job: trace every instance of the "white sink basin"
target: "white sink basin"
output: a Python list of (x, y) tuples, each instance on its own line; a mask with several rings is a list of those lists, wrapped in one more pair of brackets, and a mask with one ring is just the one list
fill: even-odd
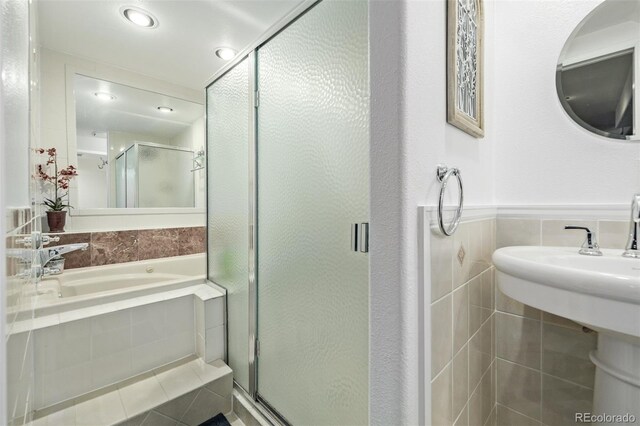
[(623, 250), (603, 250), (603, 256), (588, 256), (578, 254), (578, 248), (550, 247), (506, 247), (495, 251), (493, 257), (499, 289), (508, 296), (525, 304), (575, 321), (598, 331), (598, 349), (589, 355), (596, 367), (593, 414), (630, 414), (640, 419), (640, 259), (625, 258), (621, 256)]
[(493, 261), (497, 270), (497, 279), (499, 287), (503, 293), (521, 302), (548, 312), (568, 318), (600, 331), (612, 331), (640, 338), (640, 260), (622, 257), (622, 250), (603, 250), (603, 257), (580, 255), (577, 248), (523, 246), (501, 248), (493, 253)]

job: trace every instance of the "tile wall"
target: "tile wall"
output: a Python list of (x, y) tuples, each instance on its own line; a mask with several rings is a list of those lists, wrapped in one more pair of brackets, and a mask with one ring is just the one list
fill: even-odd
[(92, 426), (101, 425), (138, 426), (197, 426), (219, 413), (230, 414), (232, 410), (232, 401), (233, 375), (231, 369), (221, 360), (208, 364), (197, 358), (187, 357), (124, 381), (85, 395), (67, 403), (36, 412), (32, 426)]
[(59, 245), (75, 243), (89, 243), (89, 249), (85, 251), (76, 251), (64, 255), (65, 261), (65, 269), (69, 269), (168, 257), (192, 254), (205, 252), (206, 227), (187, 227), (185, 228), (173, 228), (85, 233), (70, 233), (56, 234), (61, 240), (54, 245)]
[[(212, 296), (203, 288), (196, 293), (124, 309), (117, 309), (111, 312), (68, 321), (61, 315), (60, 324), (44, 327), (34, 331), (35, 410), (39, 410), (103, 388), (196, 353), (207, 363), (224, 357), (224, 333), (214, 334), (202, 342), (207, 351), (201, 355), (196, 347), (197, 338), (205, 329), (199, 318), (207, 319), (210, 329), (224, 330), (224, 301), (222, 295)], [(80, 314), (71, 312), (67, 316)]]
[(496, 385), (495, 378), (496, 356), (495, 352), (494, 273), (491, 258), (495, 245), (495, 219), (486, 219), (461, 223), (453, 237), (443, 237), (437, 229), (431, 229), (430, 235), (431, 249), (431, 297), (432, 351), (431, 374), (432, 398), (432, 425), (494, 425), (496, 417), (495, 403)]
[(565, 225), (587, 226), (594, 231), (602, 248), (623, 249), (629, 222), (609, 220), (574, 220), (500, 216), (496, 219), (462, 222), (454, 237), (444, 238), (436, 228), (430, 231), (431, 256), (432, 392), (432, 425), (487, 425), (512, 426), (517, 425), (556, 426), (573, 424), (574, 412), (591, 411), (595, 368), (589, 360), (589, 352), (596, 348), (597, 334), (571, 321), (522, 304), (502, 294), (496, 285), (490, 254), (497, 248), (513, 245), (547, 245), (580, 247), (585, 237), (583, 232), (563, 230)]
[[(574, 417), (576, 412), (589, 412), (592, 407), (595, 368), (589, 359), (589, 352), (597, 347), (597, 333), (586, 329), (574, 322), (522, 304), (496, 291), (496, 332), (498, 425), (546, 425), (550, 426), (575, 424)], [(602, 248), (623, 249), (627, 239), (628, 222), (607, 220), (514, 218), (500, 217), (497, 221), (497, 248), (513, 245), (535, 245), (579, 247), (585, 239), (585, 232), (565, 230), (564, 225), (586, 226), (596, 233), (597, 240)]]
[(192, 296), (114, 312), (44, 328), (35, 331), (35, 408), (40, 409), (117, 382), (194, 353), (194, 316)]

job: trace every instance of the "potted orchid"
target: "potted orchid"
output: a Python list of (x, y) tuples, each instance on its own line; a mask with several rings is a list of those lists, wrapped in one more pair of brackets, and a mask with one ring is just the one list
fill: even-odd
[[(48, 149), (40, 148), (35, 151), (40, 154), (46, 154), (48, 156), (46, 164), (38, 164), (36, 170), (36, 178), (40, 179), (46, 187), (48, 186), (52, 196), (43, 200), (43, 205), (48, 206), (47, 217), (50, 232), (64, 232), (64, 228), (66, 221), (66, 208), (72, 208), (64, 198), (68, 196), (69, 184), (72, 179), (77, 176), (77, 170), (72, 164), (61, 170), (58, 166), (56, 148), (50, 148)], [(53, 174), (48, 173), (49, 169), (53, 164)]]

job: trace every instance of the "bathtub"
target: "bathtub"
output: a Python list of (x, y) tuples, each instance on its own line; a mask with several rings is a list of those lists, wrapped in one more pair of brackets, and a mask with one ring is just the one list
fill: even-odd
[(225, 351), (225, 308), (224, 293), (205, 280), (206, 254), (190, 255), (71, 270), (43, 279), (35, 289), (32, 301), (34, 316), (30, 316), (27, 308), (24, 312), (29, 316), (13, 323), (11, 334), (34, 337), (28, 340), (33, 345), (34, 357), (35, 394), (34, 407), (38, 410), (62, 404), (97, 390), (116, 384), (186, 357), (197, 356), (208, 362), (223, 358)]
[(187, 287), (204, 282), (206, 273), (206, 254), (198, 254), (140, 261), (109, 265), (67, 270), (61, 274), (47, 277), (37, 285), (37, 297), (35, 303), (35, 316), (38, 317), (56, 313), (149, 295)]

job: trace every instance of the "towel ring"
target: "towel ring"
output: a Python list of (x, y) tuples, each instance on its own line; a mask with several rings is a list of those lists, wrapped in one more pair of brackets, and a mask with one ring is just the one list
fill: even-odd
[[(438, 208), (438, 224), (440, 229), (444, 235), (449, 236), (454, 234), (460, 222), (463, 208), (463, 202), (464, 198), (463, 191), (463, 185), (460, 170), (456, 168), (449, 168), (445, 165), (438, 165), (437, 170), (437, 178), (441, 185)], [(443, 214), (444, 196), (448, 181), (451, 176), (455, 176), (458, 182), (459, 192), (458, 204), (453, 221), (445, 228), (443, 220)]]

